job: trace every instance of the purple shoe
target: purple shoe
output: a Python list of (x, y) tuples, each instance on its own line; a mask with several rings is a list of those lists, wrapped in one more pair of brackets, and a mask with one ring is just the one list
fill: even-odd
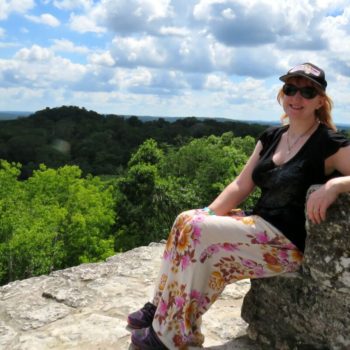
[(127, 318), (128, 325), (132, 328), (137, 329), (146, 328), (152, 325), (152, 324), (156, 309), (156, 306), (151, 303), (147, 302), (141, 309), (128, 315), (128, 320)]
[(150, 327), (142, 329), (134, 330), (132, 332), (131, 340), (133, 345), (139, 350), (168, 350), (168, 349), (160, 340), (157, 335), (152, 326), (150, 326)]

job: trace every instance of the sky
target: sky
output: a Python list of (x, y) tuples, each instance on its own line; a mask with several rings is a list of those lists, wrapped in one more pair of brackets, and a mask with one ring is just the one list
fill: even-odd
[(324, 69), (328, 83), (327, 91), (334, 101), (334, 119), (336, 123), (350, 123), (349, 111), (350, 101), (350, 2), (345, 0), (79, 0), (0, 0), (0, 111), (34, 111), (66, 105), (74, 105), (101, 113), (126, 115), (219, 117), (242, 120), (278, 120), (283, 111), (275, 98), (282, 83), (278, 78), (296, 64), (311, 62)]

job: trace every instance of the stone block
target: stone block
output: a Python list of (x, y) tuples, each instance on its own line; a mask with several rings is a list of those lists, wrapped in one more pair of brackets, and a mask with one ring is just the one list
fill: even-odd
[[(248, 335), (258, 343), (263, 349), (296, 350), (350, 350), (350, 192), (341, 195), (329, 209), (327, 213), (327, 220), (321, 224), (317, 225), (307, 222), (307, 238), (303, 263), (299, 272), (266, 279), (252, 280), (251, 288), (244, 300), (242, 308), (242, 318), (249, 324)], [(318, 186), (312, 186), (308, 194), (315, 190)]]

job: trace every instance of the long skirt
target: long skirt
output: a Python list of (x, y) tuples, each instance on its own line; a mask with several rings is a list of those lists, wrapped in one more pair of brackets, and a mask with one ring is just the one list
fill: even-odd
[(196, 209), (183, 212), (176, 219), (170, 233), (164, 252), (159, 276), (155, 291), (153, 302), (157, 308), (152, 326), (165, 346), (170, 349), (185, 349), (189, 346), (201, 346), (205, 340), (201, 332), (201, 317), (221, 294), (226, 285), (245, 278), (264, 278), (298, 270), (302, 260), (302, 253), (275, 227), (257, 215), (247, 216), (240, 210), (233, 210), (229, 215), (223, 216), (212, 215), (202, 209)]

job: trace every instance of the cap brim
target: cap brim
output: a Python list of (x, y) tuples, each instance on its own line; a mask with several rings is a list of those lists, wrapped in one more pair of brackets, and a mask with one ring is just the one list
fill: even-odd
[(302, 73), (303, 72), (299, 72), (297, 73), (291, 73), (284, 75), (279, 78), (281, 81), (285, 82), (289, 79), (295, 77), (302, 77), (307, 79), (318, 85), (318, 86), (322, 88), (322, 90), (325, 90), (326, 87), (320, 83), (316, 80), (307, 75)]

